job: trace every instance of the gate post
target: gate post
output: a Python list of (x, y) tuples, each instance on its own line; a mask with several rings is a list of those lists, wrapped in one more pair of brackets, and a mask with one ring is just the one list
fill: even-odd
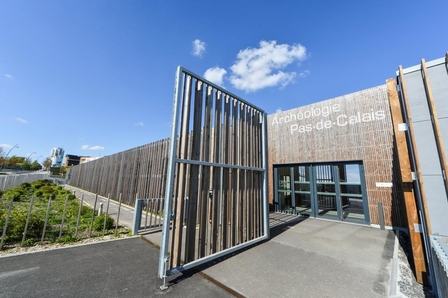
[(137, 235), (138, 233), (138, 231), (141, 225), (141, 220), (144, 203), (145, 199), (136, 199), (135, 203), (134, 214), (133, 224), (132, 233), (133, 235)]

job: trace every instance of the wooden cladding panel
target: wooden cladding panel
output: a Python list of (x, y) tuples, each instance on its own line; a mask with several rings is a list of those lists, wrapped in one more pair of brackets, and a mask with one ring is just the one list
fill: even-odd
[(72, 168), (71, 176), (69, 184), (76, 187), (104, 196), (110, 195), (112, 199), (118, 199), (121, 192), (123, 204), (134, 205), (136, 196), (140, 198), (162, 198), (165, 193), (166, 171), (166, 166), (168, 155), (169, 140), (165, 139), (112, 155), (78, 165)]
[(371, 223), (379, 225), (378, 202), (383, 204), (386, 225), (406, 227), (406, 221), (403, 197), (400, 193), (400, 187), (378, 188), (377, 182), (393, 182), (398, 170), (394, 155), (394, 137), (386, 85), (372, 88), (313, 104), (274, 114), (268, 116), (268, 136), (269, 192), (269, 200), (273, 203), (273, 165), (341, 161), (362, 161), (364, 165), (368, 201)]
[(178, 267), (259, 237), (263, 236), (262, 219), (262, 173), (262, 121), (265, 117), (265, 113), (234, 96), (192, 75), (184, 75), (182, 77), (183, 87), (180, 101), (182, 107), (176, 127), (179, 135), (175, 155), (176, 160), (173, 193), (173, 208), (176, 215), (172, 223), (170, 235), (170, 252), (169, 269)]

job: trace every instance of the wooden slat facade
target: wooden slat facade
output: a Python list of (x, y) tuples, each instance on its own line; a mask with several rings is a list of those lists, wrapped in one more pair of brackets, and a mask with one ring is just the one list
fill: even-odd
[(176, 147), (174, 151), (174, 171), (172, 189), (172, 209), (174, 215), (169, 232), (169, 248), (165, 253), (170, 256), (166, 269), (169, 273), (205, 258), (209, 258), (228, 249), (266, 236), (268, 232), (263, 225), (262, 212), (267, 212), (267, 204), (263, 205), (263, 180), (266, 176), (263, 148), (266, 118), (266, 114), (261, 110), (213, 84), (187, 71), (182, 71), (180, 79), (182, 83), (178, 104), (179, 109), (178, 116), (173, 122), (177, 137)]
[[(376, 87), (286, 111), (279, 112), (268, 116), (269, 200), (273, 205), (274, 195), (274, 187), (273, 166), (283, 164), (360, 161), (364, 167), (370, 223), (375, 224), (380, 224), (378, 202), (382, 203), (386, 225), (390, 226), (407, 227), (405, 207), (401, 187), (397, 179), (400, 169), (395, 156), (394, 137), (386, 84)], [(393, 187), (378, 187), (378, 183), (392, 183)]]
[(143, 198), (163, 198), (165, 193), (166, 173), (166, 167), (168, 156), (169, 139), (165, 139), (138, 147), (75, 166), (71, 170), (69, 184), (76, 187), (104, 196), (110, 195), (111, 199), (118, 200), (120, 194), (122, 194), (122, 202), (129, 205), (134, 205), (136, 197)]

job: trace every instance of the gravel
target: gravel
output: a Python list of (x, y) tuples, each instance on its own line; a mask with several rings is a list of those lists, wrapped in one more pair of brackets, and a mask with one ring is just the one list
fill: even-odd
[(5, 245), (1, 251), (0, 249), (0, 257), (12, 256), (18, 254), (31, 253), (41, 251), (57, 249), (62, 248), (82, 245), (107, 241), (115, 240), (117, 239), (134, 237), (126, 234), (123, 234), (118, 237), (111, 235), (107, 235), (103, 237), (94, 237), (85, 239), (72, 243), (51, 243), (37, 244), (32, 246), (24, 247), (19, 246), (10, 248)]
[(397, 280), (398, 284), (397, 289), (397, 295), (394, 297), (406, 297), (410, 298), (429, 297), (435, 297), (432, 293), (430, 287), (421, 285), (416, 280), (412, 268), (413, 264), (412, 259), (411, 248), (409, 238), (407, 234), (403, 232), (399, 232), (399, 241), (400, 243), (398, 253), (398, 273)]

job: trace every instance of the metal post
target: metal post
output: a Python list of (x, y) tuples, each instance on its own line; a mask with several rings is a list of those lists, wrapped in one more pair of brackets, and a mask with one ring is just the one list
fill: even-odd
[(23, 247), (26, 236), (29, 223), (30, 217), (34, 200), (34, 194), (31, 199), (30, 205), (27, 217), (24, 231), (22, 239), (21, 245)]
[(106, 211), (104, 220), (103, 229), (103, 237), (105, 234), (106, 225), (107, 221), (109, 208), (110, 200), (110, 194), (109, 192), (108, 197), (106, 208)]
[(145, 232), (147, 229), (147, 222), (148, 218), (149, 206), (149, 199), (146, 199), (146, 204), (145, 208), (146, 207), (145, 222)]
[(81, 201), (79, 207), (77, 221), (75, 235), (75, 237), (77, 237), (79, 225), (81, 213), (82, 212), (83, 200), (83, 196), (84, 196), (82, 193), (81, 197)]
[(63, 212), (61, 225), (60, 228), (59, 239), (61, 238), (64, 224), (65, 219), (66, 211), (69, 195), (66, 195), (66, 198)]
[(122, 193), (120, 193), (119, 198), (119, 204), (117, 213), (117, 217), (115, 229), (115, 233), (117, 233), (119, 222), (120, 211), (121, 207), (122, 199)]
[(1, 251), (4, 241), (4, 239), (6, 235), (7, 228), (10, 215), (14, 198), (14, 196), (13, 196), (10, 201), (10, 202), (9, 206), (5, 223), (0, 244), (0, 249)]
[(160, 279), (166, 274), (166, 263), (168, 256), (170, 225), (172, 204), (173, 198), (174, 171), (175, 165), (178, 129), (178, 118), (180, 110), (178, 103), (181, 102), (182, 68), (179, 66), (176, 71), (175, 90), (173, 101), (172, 127), (171, 131), (169, 149), (167, 169), (167, 175), (165, 191), (164, 222), (162, 230), (162, 237), (160, 250), (158, 274)]
[(96, 193), (95, 198), (92, 214), (90, 227), (89, 232), (89, 237), (91, 237), (93, 225), (95, 214), (96, 205), (98, 196)]
[(41, 243), (43, 243), (46, 231), (46, 228), (49, 216), (50, 208), (51, 204), (52, 196), (50, 196), (48, 202), (47, 207), (46, 216), (44, 224), (42, 236), (41, 241)]
[(263, 113), (262, 121), (261, 126), (262, 124), (262, 168), (265, 170), (262, 172), (263, 182), (263, 198), (264, 202), (263, 207), (263, 227), (265, 236), (268, 240), (270, 236), (269, 221), (269, 212), (268, 191), (268, 187), (267, 183), (268, 177), (267, 169), (268, 165), (267, 148), (267, 114)]
[(166, 259), (165, 257), (164, 264), (164, 273), (162, 279), (163, 277), (163, 283), (161, 287), (160, 285), (160, 289), (163, 291), (169, 288), (168, 287), (166, 284), (166, 269), (168, 260), (168, 256)]

